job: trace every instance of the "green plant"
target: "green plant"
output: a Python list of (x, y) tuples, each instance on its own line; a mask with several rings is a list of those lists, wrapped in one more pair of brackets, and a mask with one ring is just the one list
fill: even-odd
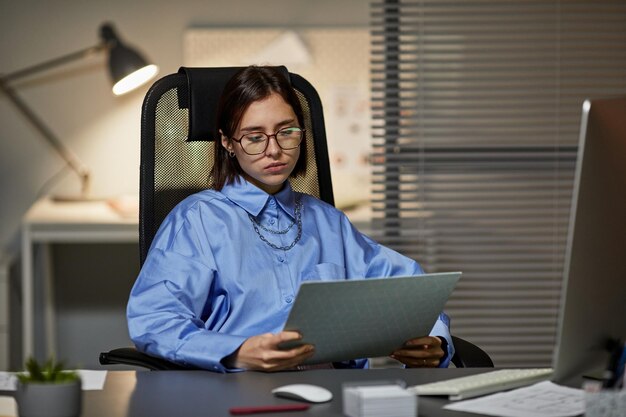
[(65, 370), (63, 362), (57, 362), (52, 358), (48, 359), (43, 365), (31, 356), (27, 361), (25, 366), (26, 368), (25, 372), (18, 373), (17, 376), (20, 382), (25, 383), (62, 383), (74, 381), (79, 379), (79, 375), (74, 371)]

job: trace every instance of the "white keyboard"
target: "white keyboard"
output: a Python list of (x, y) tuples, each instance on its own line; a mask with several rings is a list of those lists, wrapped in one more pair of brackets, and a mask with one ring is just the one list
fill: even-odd
[(459, 400), (506, 390), (532, 384), (536, 382), (549, 379), (553, 371), (553, 368), (527, 368), (523, 369), (506, 369), (490, 371), (485, 373), (449, 379), (442, 381), (413, 386), (407, 389), (418, 395), (448, 395), (450, 400)]

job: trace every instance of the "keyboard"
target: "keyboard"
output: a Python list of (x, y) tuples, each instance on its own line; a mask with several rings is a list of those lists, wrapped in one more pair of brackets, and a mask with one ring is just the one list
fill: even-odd
[(506, 369), (490, 371), (485, 373), (461, 377), (409, 387), (408, 390), (413, 392), (418, 395), (429, 396), (449, 396), (449, 400), (460, 400), (529, 385), (533, 383), (549, 379), (553, 371), (553, 368), (526, 368), (522, 369)]

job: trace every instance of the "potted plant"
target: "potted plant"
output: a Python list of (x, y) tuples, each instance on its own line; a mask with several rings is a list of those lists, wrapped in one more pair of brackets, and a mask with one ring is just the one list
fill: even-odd
[(77, 417), (81, 414), (82, 397), (80, 376), (75, 372), (64, 370), (63, 363), (49, 359), (43, 366), (33, 358), (28, 358), (25, 372), (16, 374), (18, 379), (16, 394), (16, 399), (19, 417)]

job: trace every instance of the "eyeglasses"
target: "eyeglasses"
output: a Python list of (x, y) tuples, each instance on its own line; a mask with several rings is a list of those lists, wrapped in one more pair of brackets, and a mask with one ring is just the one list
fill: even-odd
[(279, 147), (284, 150), (296, 149), (300, 144), (304, 135), (305, 130), (298, 127), (288, 127), (279, 130), (273, 134), (269, 135), (263, 132), (254, 132), (246, 133), (238, 139), (230, 138), (234, 141), (239, 143), (246, 154), (251, 155), (257, 155), (265, 152), (269, 144), (270, 137), (274, 137)]

